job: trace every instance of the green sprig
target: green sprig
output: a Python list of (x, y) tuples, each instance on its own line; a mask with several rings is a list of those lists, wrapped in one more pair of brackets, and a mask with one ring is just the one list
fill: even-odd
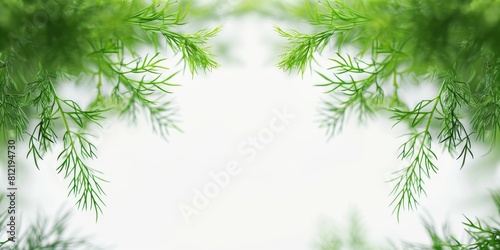
[[(29, 2), (11, 1), (0, 1), (0, 9), (9, 11), (0, 20), (0, 37), (8, 37), (0, 42), (0, 131), (6, 135), (13, 130), (19, 140), (28, 135), (28, 155), (33, 161), (39, 169), (46, 154), (51, 151), (56, 143), (62, 143), (62, 151), (58, 153), (59, 166), (55, 169), (69, 180), (69, 193), (77, 198), (77, 206), (82, 209), (95, 211), (97, 218), (105, 204), (102, 173), (89, 165), (97, 158), (97, 149), (91, 140), (94, 135), (88, 132), (94, 127), (99, 127), (106, 117), (115, 113), (134, 121), (141, 115), (150, 122), (153, 130), (166, 139), (170, 129), (179, 129), (175, 116), (177, 111), (171, 100), (172, 88), (179, 85), (172, 80), (179, 73), (166, 66), (168, 49), (181, 55), (181, 59), (194, 76), (199, 70), (208, 71), (218, 67), (207, 43), (209, 39), (215, 36), (220, 28), (202, 29), (193, 33), (178, 33), (179, 26), (186, 24), (185, 20), (191, 3), (184, 4), (172, 1), (154, 1), (148, 5), (139, 0), (126, 1), (114, 0), (105, 2), (92, 0), (74, 1), (54, 0), (49, 4), (42, 1)], [(58, 92), (64, 82), (76, 82), (77, 88), (90, 86), (90, 104), (85, 106), (69, 97), (64, 97)], [(34, 17), (34, 12), (48, 18), (42, 22), (33, 23), (33, 32), (28, 34), (19, 20), (40, 21)], [(143, 48), (150, 50), (144, 54)]]
[[(438, 170), (436, 148), (440, 146), (461, 161), (461, 167), (465, 166), (467, 160), (473, 157), (472, 145), (474, 141), (496, 143), (500, 129), (500, 74), (498, 69), (500, 64), (499, 35), (490, 31), (500, 28), (500, 19), (486, 15), (483, 8), (500, 8), (498, 2), (487, 6), (474, 2), (452, 1), (445, 4), (438, 1), (325, 1), (312, 5), (306, 1), (305, 7), (309, 15), (309, 21), (318, 31), (311, 34), (305, 34), (298, 31), (285, 31), (277, 26), (277, 33), (290, 42), (277, 67), (287, 71), (297, 70), (303, 75), (310, 63), (328, 47), (337, 49), (335, 57), (330, 59), (329, 73), (315, 70), (324, 82), (316, 85), (326, 89), (329, 99), (323, 102), (321, 126), (326, 128), (328, 137), (340, 132), (348, 116), (355, 114), (361, 123), (377, 111), (389, 112), (396, 125), (405, 123), (408, 127), (407, 139), (400, 147), (399, 159), (405, 163), (404, 168), (394, 174), (391, 204), (398, 218), (402, 211), (416, 208), (421, 195), (425, 195), (425, 182)], [(413, 108), (400, 99), (402, 87), (419, 84), (436, 85), (439, 90), (435, 97), (422, 100)]]

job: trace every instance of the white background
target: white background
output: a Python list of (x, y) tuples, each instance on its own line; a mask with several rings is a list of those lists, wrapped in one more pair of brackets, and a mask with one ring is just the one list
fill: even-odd
[[(282, 51), (276, 44), (286, 42), (273, 31), (273, 21), (255, 16), (225, 20), (223, 31), (215, 41), (231, 40), (230, 54), (236, 61), (220, 58), (221, 65), (219, 69), (191, 78), (188, 72), (175, 80), (183, 85), (174, 89), (175, 102), (178, 107), (183, 133), (173, 131), (167, 142), (152, 133), (148, 123), (141, 121), (135, 126), (113, 120), (106, 123), (98, 141), (99, 157), (92, 165), (103, 172), (109, 183), (104, 185), (106, 193), (104, 212), (96, 223), (92, 212), (77, 211), (73, 206), (74, 198), (67, 198), (67, 181), (55, 173), (56, 163), (48, 158), (39, 172), (27, 159), (22, 182), (20, 209), (28, 222), (39, 214), (56, 215), (62, 207), (75, 211), (70, 226), (80, 235), (92, 235), (96, 243), (116, 249), (236, 250), (299, 250), (314, 249), (322, 223), (335, 229), (335, 234), (344, 235), (349, 222), (348, 216), (355, 210), (364, 226), (367, 240), (383, 247), (389, 241), (428, 242), (420, 219), (425, 212), (432, 215), (438, 226), (445, 221), (452, 221), (451, 225), (459, 234), (464, 214), (472, 217), (493, 214), (493, 206), (488, 199), (488, 188), (492, 188), (499, 175), (491, 170), (477, 171), (471, 168), (483, 168), (479, 165), (459, 171), (459, 163), (444, 155), (439, 162), (440, 172), (427, 182), (428, 198), (422, 197), (420, 212), (404, 212), (399, 223), (391, 212), (389, 193), (393, 185), (387, 182), (392, 172), (403, 166), (397, 158), (403, 127), (392, 128), (392, 121), (382, 114), (361, 126), (354, 120), (347, 123), (343, 133), (328, 141), (324, 129), (318, 128), (318, 110), (323, 90), (312, 85), (322, 82), (313, 74), (307, 73), (304, 77), (285, 73), (275, 67)], [(191, 203), (194, 188), (201, 189), (211, 181), (210, 174), (224, 169), (227, 163), (234, 160), (241, 163), (242, 170), (218, 196), (210, 200), (210, 205), (187, 223), (182, 218), (178, 205)], [(285, 108), (295, 117), (282, 132), (276, 133), (272, 141), (250, 162), (238, 150), (240, 144), (266, 128), (274, 115), (272, 110)]]

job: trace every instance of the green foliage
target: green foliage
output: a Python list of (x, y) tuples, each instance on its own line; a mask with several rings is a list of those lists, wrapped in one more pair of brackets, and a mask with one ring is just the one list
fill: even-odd
[[(492, 149), (500, 131), (500, 58), (500, 35), (496, 31), (500, 29), (500, 18), (494, 11), (500, 10), (500, 1), (415, 1), (411, 0), (395, 1), (347, 1), (322, 1), (314, 5), (306, 2), (310, 23), (319, 29), (317, 33), (305, 34), (295, 30), (287, 31), (276, 27), (278, 34), (289, 40), (289, 44), (278, 66), (286, 71), (296, 70), (302, 74), (311, 66), (311, 62), (328, 47), (336, 48), (335, 56), (330, 58), (331, 66), (328, 73), (317, 72), (326, 82), (317, 85), (324, 87), (331, 98), (324, 103), (321, 113), (324, 118), (321, 125), (327, 128), (328, 135), (332, 136), (340, 132), (347, 116), (355, 114), (361, 122), (378, 111), (388, 112), (396, 124), (406, 124), (408, 128), (407, 141), (401, 144), (399, 158), (407, 165), (395, 173), (392, 204), (397, 215), (403, 210), (416, 208), (420, 195), (425, 194), (424, 183), (432, 174), (438, 171), (436, 151), (435, 147), (440, 146), (459, 159), (463, 168), (467, 159), (473, 158), (472, 145), (474, 141), (490, 143)], [(400, 98), (401, 89), (410, 85), (437, 87), (438, 91), (433, 98), (420, 100), (414, 107)]]
[[(448, 226), (445, 225), (442, 232), (438, 232), (430, 219), (423, 220), (424, 227), (429, 238), (431, 244), (422, 244), (403, 242), (402, 245), (392, 243), (390, 247), (376, 247), (375, 243), (368, 240), (368, 231), (363, 227), (363, 223), (356, 214), (351, 214), (348, 227), (342, 230), (335, 228), (325, 223), (329, 220), (322, 220), (322, 225), (318, 241), (315, 249), (324, 250), (351, 249), (413, 249), (426, 250), (430, 249), (439, 250), (470, 250), (474, 249), (481, 250), (487, 250), (500, 249), (500, 220), (495, 220), (487, 221), (483, 219), (477, 219), (472, 220), (466, 217), (466, 221), (462, 223), (466, 233), (465, 237), (458, 237), (450, 233)], [(491, 192), (491, 196), (498, 211), (498, 218), (500, 218), (500, 192)]]
[[(61, 0), (37, 1), (8, 0), (0, 2), (0, 78), (0, 131), (6, 139), (14, 134), (17, 139), (28, 141), (29, 149), (28, 155), (39, 168), (44, 156), (59, 141), (64, 149), (58, 155), (59, 165), (56, 170), (69, 179), (70, 194), (75, 195), (79, 208), (94, 210), (97, 217), (104, 204), (101, 173), (89, 166), (89, 162), (96, 158), (96, 148), (91, 139), (94, 135), (89, 133), (92, 127), (99, 127), (104, 119), (114, 113), (127, 117), (132, 121), (145, 114), (155, 132), (166, 138), (170, 129), (178, 129), (175, 118), (176, 111), (168, 97), (171, 93), (170, 88), (177, 85), (171, 81), (178, 72), (172, 72), (165, 64), (167, 48), (182, 56), (181, 60), (192, 74), (213, 69), (218, 66), (207, 44), (208, 38), (214, 37), (220, 28), (206, 29), (190, 34), (178, 33), (175, 28), (183, 25), (191, 2), (185, 4), (169, 1), (154, 1), (150, 4), (140, 0), (121, 1), (82, 0), (70, 1)], [(88, 105), (77, 102), (78, 96), (66, 96), (63, 92), (63, 86), (74, 81), (78, 87), (85, 88), (93, 98)]]
[[(65, 212), (58, 215), (54, 218), (49, 219), (41, 216), (38, 217), (36, 222), (26, 226), (21, 235), (16, 238), (15, 243), (8, 239), (8, 235), (5, 233), (0, 234), (0, 249), (9, 250), (23, 250), (46, 249), (57, 250), (96, 249), (101, 249), (90, 243), (90, 238), (68, 234), (68, 222), (71, 216), (70, 212)], [(6, 210), (0, 214), (0, 224), (5, 225), (7, 224), (9, 215)], [(3, 199), (5, 198), (5, 194), (0, 194), (0, 204), (3, 204)], [(17, 216), (17, 223), (23, 223), (19, 221), (19, 216)]]
[(331, 225), (326, 224), (325, 225), (326, 221), (322, 221), (321, 235), (317, 241), (315, 249), (322, 250), (352, 249), (377, 249), (373, 246), (369, 247), (365, 230), (358, 214), (353, 212), (349, 216), (349, 223), (346, 230), (339, 230)]
[[(477, 218), (473, 220), (466, 217), (466, 221), (462, 223), (465, 227), (465, 230), (467, 234), (467, 239), (461, 240), (457, 237), (445, 231), (443, 237), (441, 235), (429, 221), (424, 221), (425, 228), (432, 242), (432, 246), (412, 244), (407, 244), (407, 247), (411, 249), (433, 249), (440, 250), (449, 249), (454, 250), (477, 249), (481, 250), (500, 249), (500, 220), (494, 220), (489, 223)], [(500, 216), (500, 192), (492, 192), (492, 198), (498, 210), (498, 216)]]

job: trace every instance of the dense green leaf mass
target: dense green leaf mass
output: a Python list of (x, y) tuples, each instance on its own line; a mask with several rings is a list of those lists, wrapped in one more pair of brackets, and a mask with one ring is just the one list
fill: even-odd
[[(165, 66), (166, 53), (181, 54), (181, 59), (192, 74), (213, 69), (218, 66), (206, 43), (209, 38), (215, 36), (219, 28), (201, 30), (192, 34), (176, 32), (175, 27), (182, 25), (191, 2), (155, 1), (149, 3), (139, 0), (34, 0), (30, 1), (14, 0), (0, 1), (0, 133), (3, 138), (27, 139), (29, 147), (28, 155), (38, 168), (43, 157), (57, 141), (62, 142), (63, 150), (58, 154), (59, 165), (56, 170), (71, 180), (69, 184), (70, 193), (77, 197), (77, 203), (80, 208), (94, 210), (97, 216), (102, 209), (104, 192), (101, 186), (103, 180), (99, 171), (90, 167), (87, 162), (96, 158), (96, 148), (89, 133), (91, 126), (100, 126), (102, 120), (113, 111), (134, 120), (140, 115), (145, 115), (155, 132), (166, 138), (170, 129), (176, 129), (175, 110), (168, 99), (173, 77), (179, 72), (173, 72)], [(90, 105), (83, 105), (75, 101), (79, 96), (66, 97), (60, 94), (61, 84), (70, 81), (89, 89)]]
[[(324, 118), (322, 125), (328, 129), (329, 136), (340, 132), (348, 115), (356, 114), (361, 121), (380, 110), (387, 111), (397, 124), (404, 123), (408, 125), (408, 140), (401, 145), (399, 157), (407, 166), (395, 173), (393, 195), (394, 210), (398, 215), (402, 209), (412, 209), (417, 206), (419, 197), (425, 193), (425, 180), (438, 170), (435, 148), (438, 143), (451, 154), (460, 159), (462, 166), (472, 157), (472, 141), (495, 143), (500, 129), (500, 20), (500, 0), (455, 0), (451, 1), (409, 0), (347, 1), (320, 1), (316, 3), (306, 2), (311, 24), (317, 28), (318, 32), (310, 34), (276, 28), (278, 33), (290, 42), (278, 66), (287, 71), (297, 70), (303, 74), (316, 56), (328, 47), (336, 49), (336, 55), (330, 59), (329, 73), (317, 72), (326, 81), (320, 84), (332, 98), (324, 103), (321, 113)], [(414, 106), (401, 99), (400, 94), (402, 88), (417, 84), (437, 86), (436, 97), (422, 100)]]

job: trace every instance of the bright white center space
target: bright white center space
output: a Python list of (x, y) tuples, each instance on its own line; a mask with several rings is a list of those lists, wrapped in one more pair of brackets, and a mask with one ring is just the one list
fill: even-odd
[[(93, 235), (95, 240), (116, 249), (237, 250), (301, 250), (314, 249), (315, 239), (320, 235), (319, 226), (322, 221), (330, 221), (341, 233), (348, 223), (348, 215), (355, 210), (365, 226), (368, 240), (384, 245), (387, 239), (397, 242), (404, 240), (422, 242), (427, 240), (417, 212), (403, 213), (399, 224), (391, 211), (389, 193), (393, 184), (387, 182), (391, 173), (402, 166), (397, 157), (403, 127), (392, 128), (392, 123), (383, 115), (359, 126), (354, 119), (346, 124), (343, 133), (328, 141), (324, 129), (318, 128), (318, 109), (324, 90), (313, 85), (322, 81), (316, 76), (307, 72), (304, 77), (285, 73), (275, 67), (280, 51), (278, 43), (286, 44), (273, 30), (273, 21), (254, 16), (226, 20), (224, 28), (217, 40), (231, 41), (230, 52), (237, 61), (221, 60), (221, 68), (193, 78), (188, 74), (175, 80), (183, 85), (175, 88), (173, 97), (178, 107), (183, 133), (172, 131), (167, 143), (152, 133), (149, 125), (143, 121), (132, 127), (125, 122), (106, 123), (98, 143), (98, 160), (91, 165), (101, 171), (110, 183), (104, 185), (106, 193), (104, 213), (96, 224), (92, 213), (75, 211), (71, 225), (85, 235)], [(421, 206), (439, 223), (449, 219), (458, 227), (464, 213), (474, 216), (493, 212), (492, 205), (484, 201), (494, 176), (479, 184), (465, 177), (475, 171), (467, 170), (459, 171), (459, 163), (443, 155), (439, 164), (441, 171), (427, 184), (428, 198), (422, 197)], [(34, 218), (33, 207), (53, 216), (62, 204), (73, 211), (73, 198), (67, 199), (66, 181), (54, 171), (56, 163), (48, 161), (42, 170), (29, 169), (24, 189), (24, 202), (31, 206), (20, 210)], [(208, 199), (209, 205), (191, 216), (188, 224), (179, 209), (180, 205), (193, 206), (196, 192), (215, 182), (212, 176), (227, 170), (227, 164), (237, 163), (239, 172), (226, 181), (215, 197)], [(277, 117), (276, 112), (289, 114), (287, 122)], [(252, 147), (251, 137), (256, 137), (260, 146)], [(478, 206), (470, 203), (471, 199), (487, 206)]]

